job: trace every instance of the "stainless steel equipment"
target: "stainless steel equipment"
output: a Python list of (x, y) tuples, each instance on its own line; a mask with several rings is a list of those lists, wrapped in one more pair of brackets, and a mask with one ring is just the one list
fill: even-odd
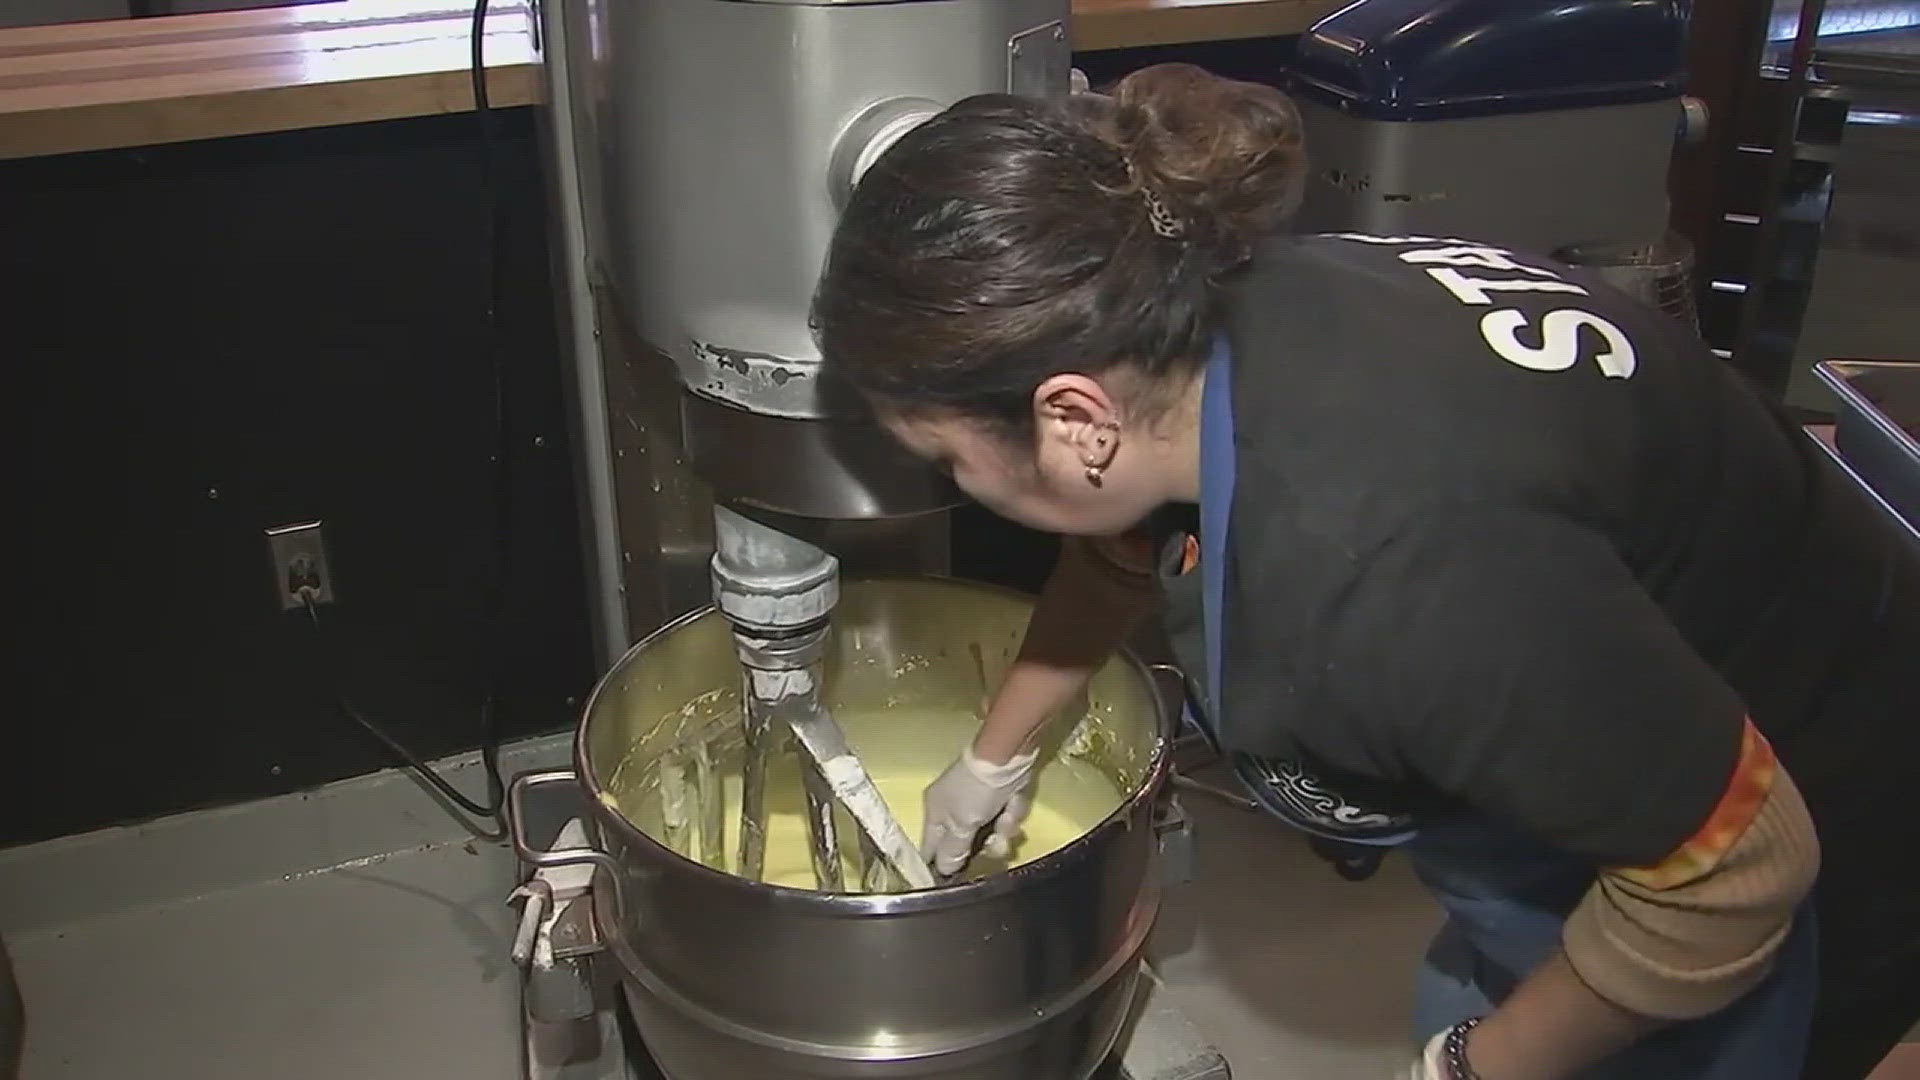
[[(1086, 706), (1088, 738), (1074, 740), (1127, 796), (1114, 815), (1069, 846), (1015, 870), (936, 890), (890, 895), (831, 894), (778, 887), (714, 870), (662, 844), (663, 815), (631, 813), (659, 796), (648, 780), (695, 746), (716, 746), (738, 758), (739, 693), (727, 689), (736, 658), (726, 619), (708, 611), (669, 626), (638, 645), (601, 680), (576, 739), (576, 772), (523, 777), (515, 786), (516, 822), (529, 789), (545, 783), (584, 784), (600, 834), (601, 850), (554, 855), (515, 841), (530, 864), (589, 863), (600, 868), (594, 926), (620, 965), (630, 1005), (650, 1051), (673, 1080), (816, 1080), (821, 1077), (963, 1080), (1085, 1080), (1112, 1050), (1132, 1002), (1140, 955), (1159, 903), (1154, 806), (1169, 753), (1163, 710), (1144, 667), (1119, 656), (1094, 678)], [(832, 708), (968, 709), (1014, 653), (1031, 609), (1027, 599), (990, 587), (921, 577), (849, 582), (840, 603), (823, 686)]]
[(1568, 264), (1590, 268), (1613, 287), (1667, 313), (1697, 333), (1699, 326), (1694, 290), (1695, 261), (1692, 246), (1684, 236), (1670, 232), (1658, 241), (1619, 241), (1574, 245), (1554, 253), (1555, 257)]
[[(715, 509), (717, 549), (712, 565), (718, 609), (734, 627), (735, 653), (746, 674), (738, 719), (745, 750), (738, 873), (758, 879), (764, 845), (766, 760), (792, 733), (800, 750), (810, 759), (806, 789), (819, 887), (832, 891), (844, 890), (833, 810), (836, 802), (846, 808), (863, 838), (862, 853), (878, 853), (910, 888), (931, 888), (935, 883), (931, 870), (896, 820), (822, 702), (823, 663), (828, 637), (828, 620), (838, 598), (839, 561), (801, 535), (818, 527), (797, 519), (780, 520), (723, 506)], [(707, 814), (720, 793), (710, 787), (694, 792), (693, 806)], [(710, 741), (732, 732), (712, 732)], [(712, 752), (695, 747), (695, 756)]]
[(1062, 0), (914, 0), (898, 3), (821, 3), (652, 0), (606, 6), (602, 25), (609, 112), (602, 133), (608, 200), (608, 267), (616, 293), (643, 339), (671, 359), (688, 391), (682, 417), (694, 466), (729, 500), (805, 517), (863, 519), (935, 510), (952, 503), (950, 488), (888, 444), (853, 398), (824, 378), (807, 317), (840, 202), (865, 168), (901, 135), (958, 98), (989, 91), (1064, 95), (1069, 85), (1070, 58)]
[[(1734, 344), (1762, 362), (1758, 369), (1786, 379), (1788, 404), (1825, 410), (1831, 402), (1815, 375), (1816, 363), (1834, 357), (1920, 358), (1920, 313), (1911, 302), (1912, 283), (1920, 273), (1920, 205), (1912, 198), (1912, 179), (1920, 170), (1920, 6), (1896, 13), (1891, 5), (1830, 1), (1812, 52), (1811, 67), (1791, 156), (1795, 158), (1787, 187), (1772, 203), (1781, 219), (1778, 252), (1766, 275), (1749, 275), (1761, 296), (1741, 297), (1755, 307), (1751, 336)], [(1860, 32), (1885, 18), (1899, 29)]]
[(1298, 222), (1304, 230), (1463, 237), (1546, 255), (1577, 243), (1656, 240), (1667, 230), (1666, 178), (1675, 138), (1698, 136), (1704, 116), (1682, 106), (1687, 6), (1677, 0), (1357, 0), (1323, 19), (1302, 37), (1291, 72), (1312, 168)]
[(1817, 377), (1836, 394), (1839, 406), (1835, 431), (1835, 447), (1873, 493), (1912, 528), (1920, 528), (1920, 362), (1831, 361), (1820, 362), (1815, 369)]
[[(664, 1080), (644, 1045), (628, 1035), (632, 1026), (621, 1003), (619, 981), (608, 977), (612, 967), (581, 962), (600, 958), (591, 954), (555, 960), (549, 968), (529, 964), (523, 997), (526, 1070), (524, 1080)], [(1110, 1062), (1095, 1074), (1099, 1080), (1232, 1080), (1232, 1067), (1173, 1000), (1174, 993), (1143, 963), (1133, 1011)], [(575, 821), (587, 818), (586, 800), (576, 784), (535, 785), (524, 792), (523, 808), (531, 820), (529, 839), (539, 836), (543, 850)], [(545, 927), (555, 952), (573, 953), (581, 938), (591, 938), (592, 894), (563, 904)], [(1162, 836), (1162, 880), (1172, 884), (1183, 880), (1172, 871)], [(521, 863), (522, 876), (536, 892), (541, 876), (531, 864)], [(561, 1015), (551, 1011), (556, 1004), (569, 1006)], [(1170, 810), (1178, 811), (1177, 801), (1168, 800)]]

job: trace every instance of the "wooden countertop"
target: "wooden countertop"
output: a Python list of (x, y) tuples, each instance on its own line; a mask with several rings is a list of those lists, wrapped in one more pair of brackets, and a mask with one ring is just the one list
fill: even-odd
[[(469, 79), (471, 5), (463, 0), (336, 0), (304, 6), (0, 30), (0, 158), (28, 157), (465, 111), (473, 108)], [(1073, 0), (1073, 44), (1082, 51), (1294, 34), (1338, 5), (1338, 0)], [(538, 98), (539, 85), (526, 0), (494, 0), (485, 32), (490, 100), (500, 106), (527, 105)]]

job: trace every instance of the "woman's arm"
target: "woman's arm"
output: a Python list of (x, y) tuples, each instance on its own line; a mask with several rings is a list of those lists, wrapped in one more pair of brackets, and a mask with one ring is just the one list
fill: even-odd
[(1468, 1057), (1486, 1080), (1557, 1080), (1662, 1023), (1707, 1016), (1733, 1003), (1766, 979), (1818, 869), (1818, 842), (1807, 809), (1735, 690), (1705, 659), (1627, 567), (1612, 540), (1581, 523), (1539, 511), (1468, 507), (1438, 512), (1413, 525), (1376, 553), (1326, 626), (1320, 663), (1347, 727), (1318, 729), (1313, 736), (1398, 761), (1437, 791), (1598, 869), (1586, 895), (1564, 922), (1558, 956), (1534, 972), (1468, 1039)]
[(1818, 871), (1819, 848), (1812, 821), (1790, 776), (1780, 768), (1763, 740), (1749, 725), (1742, 760), (1719, 807), (1691, 840), (1654, 867), (1605, 870), (1567, 923), (1561, 951), (1535, 971), (1472, 1033), (1467, 1058), (1485, 1080), (1549, 1080), (1569, 1076), (1670, 1022), (1711, 1014), (1740, 998), (1764, 980)]
[(1155, 601), (1157, 590), (1145, 541), (1068, 537), (1063, 542), (1060, 557), (1037, 603), (1019, 653), (994, 697), (972, 746), (974, 754), (984, 762), (1002, 765), (1032, 743), (1050, 718), (1061, 713), (1083, 690), (1093, 673), (1117, 650)]
[(1127, 541), (1094, 541), (1069, 538), (1028, 625), (1021, 652), (1005, 676), (971, 745), (924, 793), (922, 851), (939, 874), (957, 874), (969, 860), (979, 830), (992, 826), (984, 851), (1003, 855), (1015, 838), (1028, 808), (1025, 786), (1038, 754), (1029, 747), (1048, 720), (1070, 705), (1155, 599), (1156, 584), (1152, 574), (1126, 555)]
[(1507, 1000), (1473, 1032), (1467, 1046), (1469, 1061), (1484, 1080), (1512, 1080), (1568, 1076), (1628, 1046), (1661, 1027), (1663, 1022), (1625, 1009), (1595, 992), (1581, 979), (1563, 950), (1529, 975)]

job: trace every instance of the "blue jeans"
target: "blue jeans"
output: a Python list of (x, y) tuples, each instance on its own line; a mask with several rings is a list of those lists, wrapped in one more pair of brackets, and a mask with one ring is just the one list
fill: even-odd
[[(1463, 1019), (1488, 1014), (1530, 970), (1551, 957), (1559, 946), (1563, 919), (1591, 885), (1593, 869), (1528, 838), (1473, 820), (1432, 823), (1407, 845), (1416, 871), (1448, 912), (1449, 919), (1433, 943), (1419, 976), (1416, 1027), (1423, 1040)], [(1581, 1074), (1581, 1080), (1793, 1080), (1801, 1074), (1817, 986), (1816, 927), (1810, 903), (1802, 907), (1766, 981), (1728, 1008), (1705, 1018), (1671, 1025)]]

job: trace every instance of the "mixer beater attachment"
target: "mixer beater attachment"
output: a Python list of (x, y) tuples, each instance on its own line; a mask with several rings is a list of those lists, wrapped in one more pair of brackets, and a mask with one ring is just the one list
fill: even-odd
[(757, 881), (764, 876), (766, 805), (766, 770), (775, 737), (768, 709), (756, 707), (749, 693), (743, 700), (742, 721), (744, 740), (739, 850), (736, 872), (740, 875)]
[(736, 509), (717, 507), (714, 579), (719, 608), (734, 625), (736, 652), (746, 672), (742, 712), (745, 741), (738, 874), (757, 879), (764, 876), (766, 833), (766, 777), (769, 758), (791, 734), (801, 753), (810, 848), (819, 888), (845, 892), (846, 885), (835, 818), (835, 805), (846, 808), (860, 832), (857, 886), (870, 891), (896, 874), (911, 888), (932, 888), (936, 883), (931, 870), (889, 808), (821, 699), (821, 676), (830, 615), (837, 597), (838, 560), (795, 534), (804, 524), (787, 520), (782, 528)]
[(840, 859), (833, 799), (830, 785), (819, 768), (803, 764), (807, 819), (811, 855), (818, 888), (833, 892), (845, 891), (844, 868)]

